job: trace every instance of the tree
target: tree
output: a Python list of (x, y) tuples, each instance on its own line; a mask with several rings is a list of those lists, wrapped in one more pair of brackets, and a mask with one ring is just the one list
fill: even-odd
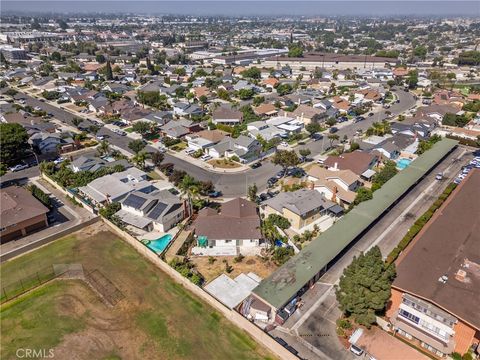
[(134, 155), (132, 159), (133, 161), (139, 168), (144, 169), (145, 167), (145, 163), (148, 157), (148, 153), (144, 151), (139, 151)]
[(137, 121), (139, 122), (135, 122), (132, 127), (132, 130), (144, 136), (151, 132), (152, 128), (152, 124), (150, 122), (144, 121)]
[(99, 144), (97, 148), (97, 150), (100, 155), (101, 156), (108, 155), (110, 151), (110, 145), (108, 141), (106, 140), (102, 140)]
[(285, 170), (291, 167), (297, 166), (300, 162), (300, 161), (297, 154), (292, 149), (291, 151), (287, 150), (278, 150), (273, 157), (272, 162), (276, 165), (280, 165)]
[(363, 187), (359, 187), (357, 191), (357, 194), (354, 201), (354, 204), (357, 205), (362, 202), (365, 201), (369, 200), (373, 198), (373, 194), (371, 190), (367, 188)]
[(396, 167), (396, 163), (394, 161), (388, 160), (384, 165), (384, 166), (381, 171), (376, 174), (373, 178), (372, 191), (374, 191), (380, 188), (380, 187), (394, 176), (396, 175), (398, 171)]
[(253, 89), (249, 88), (243, 88), (245, 89), (240, 89), (238, 92), (238, 97), (242, 100), (248, 100), (252, 98), (255, 93)]
[(259, 79), (261, 78), (261, 70), (256, 67), (252, 67), (250, 68), (245, 70), (241, 72), (241, 75), (246, 78)]
[(333, 141), (334, 142), (339, 140), (339, 135), (335, 134), (330, 134), (329, 133), (328, 138), (330, 141), (330, 147), (334, 146), (333, 145)]
[(254, 183), (248, 187), (248, 197), (250, 201), (256, 201), (258, 189), (256, 184)]
[(285, 84), (279, 84), (276, 89), (277, 93), (281, 96), (287, 95), (293, 91), (293, 87), (289, 84), (287, 83), (283, 83)]
[(395, 277), (396, 273), (394, 265), (388, 265), (384, 262), (379, 248), (376, 246), (366, 253), (361, 253), (358, 257), (354, 257), (351, 264), (345, 268), (339, 284), (336, 288), (336, 296), (342, 310), (346, 316), (353, 316), (356, 322), (369, 328), (375, 321), (377, 314), (384, 310), (391, 294), (391, 285)]
[(327, 119), (325, 123), (329, 126), (331, 127), (335, 125), (337, 122), (337, 120), (335, 118), (331, 117)]
[(302, 48), (301, 44), (291, 44), (289, 47), (288, 53), (288, 57), (303, 57), (303, 46)]
[(111, 220), (115, 213), (119, 211), (121, 208), (121, 204), (118, 202), (112, 202), (103, 207), (99, 210), (100, 215), (107, 219)]
[(306, 131), (310, 133), (310, 135), (311, 135), (318, 132), (322, 131), (322, 128), (320, 124), (316, 122), (311, 122), (305, 126)]
[(310, 149), (306, 148), (303, 148), (299, 150), (300, 155), (304, 158), (304, 159), (308, 157), (311, 153)]
[(66, 30), (68, 27), (68, 25), (64, 20), (60, 19), (59, 18), (58, 23), (59, 27), (63, 30)]
[(111, 65), (110, 60), (107, 60), (106, 65), (105, 72), (105, 76), (106, 80), (113, 80), (113, 73)]
[(138, 140), (133, 140), (129, 142), (128, 147), (136, 154), (137, 154), (144, 149), (146, 145), (143, 140), (137, 139)]
[(417, 87), (418, 79), (418, 71), (416, 70), (412, 70), (414, 71), (410, 71), (407, 78), (407, 82), (409, 89), (413, 89)]
[(0, 163), (0, 176), (3, 176), (7, 171), (7, 167), (4, 163)]
[(18, 92), (14, 89), (9, 88), (8, 90), (4, 92), (4, 94), (9, 96), (14, 97)]
[(275, 247), (274, 252), (272, 258), (273, 261), (279, 266), (283, 265), (290, 257), (294, 255), (294, 251), (292, 247)]
[(151, 159), (153, 163), (156, 167), (160, 167), (160, 166), (164, 159), (164, 154), (158, 151), (151, 154)]
[(0, 123), (0, 139), (1, 159), (2, 163), (9, 165), (14, 164), (20, 158), (24, 157), (25, 153), (29, 146), (27, 142), (28, 138), (27, 132), (23, 126), (17, 123)]
[(105, 63), (106, 59), (104, 55), (102, 54), (98, 54), (97, 53), (96, 58), (97, 63), (101, 64)]
[(83, 121), (83, 119), (78, 117), (74, 117), (73, 119), (72, 117), (72, 124), (76, 127), (78, 127)]

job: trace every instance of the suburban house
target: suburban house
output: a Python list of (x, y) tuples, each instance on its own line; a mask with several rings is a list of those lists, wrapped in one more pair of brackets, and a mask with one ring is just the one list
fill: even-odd
[(221, 204), (219, 211), (212, 208), (205, 208), (200, 211), (193, 225), (195, 230), (196, 246), (192, 249), (192, 253), (198, 255), (217, 255), (258, 254), (262, 248), (266, 246), (262, 240), (261, 225), (256, 203), (240, 198), (236, 198)]
[(183, 102), (178, 102), (173, 105), (173, 111), (174, 115), (180, 116), (184, 116), (188, 117), (198, 115), (203, 115), (203, 110), (198, 106), (197, 105)]
[(116, 214), (124, 223), (145, 231), (149, 231), (156, 230), (162, 232), (167, 232), (180, 222), (185, 218), (185, 206), (183, 201), (167, 190), (155, 190), (147, 194), (140, 191), (134, 191), (128, 194), (124, 199), (120, 201), (121, 208)]
[(212, 112), (212, 117), (213, 123), (218, 124), (234, 125), (243, 123), (243, 114), (242, 112), (231, 107), (224, 106), (220, 106)]
[(335, 96), (331, 99), (332, 103), (332, 107), (336, 109), (340, 112), (345, 114), (346, 113), (349, 111), (351, 106), (349, 102), (341, 97), (339, 96)]
[(280, 130), (285, 131), (287, 134), (298, 133), (304, 128), (304, 124), (302, 121), (286, 116), (276, 116), (265, 120), (268, 125), (274, 126)]
[(237, 138), (226, 137), (221, 141), (215, 145), (211, 147), (207, 148), (207, 153), (214, 158), (220, 158), (224, 157), (229, 158), (236, 156), (240, 159), (241, 162), (246, 163), (257, 159), (261, 155), (262, 151), (262, 147), (258, 140), (242, 135)]
[(15, 186), (0, 189), (0, 242), (4, 243), (29, 234), (48, 226), (47, 215), (49, 210), (27, 190), (21, 187)]
[(175, 139), (180, 138), (188, 134), (199, 131), (202, 129), (199, 124), (187, 119), (180, 119), (178, 120), (170, 121), (160, 127), (160, 130), (163, 136), (167, 136)]
[(251, 137), (256, 139), (260, 135), (264, 140), (269, 141), (275, 138), (284, 138), (288, 137), (288, 132), (277, 127), (269, 124), (265, 121), (255, 121), (247, 124), (247, 129)]
[(342, 170), (332, 171), (314, 164), (307, 172), (308, 180), (311, 181), (314, 189), (322, 194), (328, 199), (341, 205), (347, 208), (355, 199), (356, 195), (356, 191), (362, 184), (360, 177), (350, 170)]
[(101, 169), (105, 167), (114, 167), (118, 165), (123, 166), (124, 170), (133, 166), (125, 159), (123, 159), (116, 161), (108, 161), (104, 159), (95, 157), (89, 157), (82, 155), (76, 159), (71, 162), (69, 166), (73, 172), (85, 171), (89, 171), (93, 172)]
[(70, 136), (59, 133), (37, 132), (28, 139), (28, 143), (39, 152), (42, 154), (53, 153), (57, 153), (60, 147), (64, 145), (74, 145), (74, 140)]
[(147, 194), (157, 189), (147, 180), (147, 174), (139, 169), (133, 167), (124, 171), (111, 174), (98, 178), (94, 180), (85, 186), (78, 188), (80, 194), (88, 198), (95, 204), (103, 204), (113, 202), (118, 202), (131, 192), (139, 191)]
[(342, 170), (350, 170), (357, 175), (369, 178), (373, 167), (378, 164), (378, 156), (361, 151), (355, 151), (348, 153), (344, 153), (338, 156), (329, 156), (324, 162), (324, 166), (328, 169), (333, 171)]
[(276, 196), (261, 203), (262, 212), (267, 216), (271, 214), (277, 214), (282, 216), (289, 220), (291, 224), (291, 229), (301, 233), (302, 229), (312, 224), (321, 222), (331, 217), (337, 217), (343, 213), (343, 208), (334, 202), (327, 200), (325, 196), (319, 192), (311, 189), (302, 189), (292, 192), (281, 192)]
[(480, 204), (478, 197), (480, 186), (480, 170), (472, 170), (437, 211), (412, 242), (400, 255), (396, 262), (397, 276), (393, 283), (390, 301), (387, 307), (386, 315), (395, 334), (438, 357), (443, 357), (454, 352), (464, 354), (478, 347), (480, 342), (480, 313), (479, 309), (480, 289), (480, 224), (478, 215), (480, 211)]
[(220, 130), (216, 129), (214, 130), (203, 130), (191, 135), (186, 135), (185, 138), (187, 140), (189, 149), (198, 150), (203, 150), (216, 144), (223, 140), (225, 137), (231, 135), (227, 132)]
[(291, 114), (293, 116), (298, 120), (302, 122), (306, 125), (312, 122), (320, 122), (324, 120), (327, 116), (327, 109), (323, 109), (320, 107), (314, 107), (302, 104), (297, 107)]
[(253, 110), (255, 114), (263, 117), (268, 116), (273, 116), (277, 114), (279, 112), (278, 111), (273, 104), (267, 103), (266, 104), (262, 104), (254, 108), (253, 109)]

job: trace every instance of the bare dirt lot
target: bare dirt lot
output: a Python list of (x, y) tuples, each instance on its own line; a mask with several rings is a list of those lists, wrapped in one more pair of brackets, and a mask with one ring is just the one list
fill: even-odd
[[(195, 265), (197, 269), (204, 277), (207, 283), (209, 282), (223, 273), (224, 273), (233, 278), (243, 273), (253, 272), (259, 276), (265, 278), (278, 268), (272, 261), (264, 261), (260, 256), (247, 256), (240, 262), (234, 263), (234, 256), (228, 256), (216, 257), (214, 263), (210, 265), (208, 257), (197, 257), (190, 257), (191, 262)], [(233, 267), (233, 271), (230, 273), (225, 272), (226, 266), (224, 262), (225, 259), (229, 265)]]

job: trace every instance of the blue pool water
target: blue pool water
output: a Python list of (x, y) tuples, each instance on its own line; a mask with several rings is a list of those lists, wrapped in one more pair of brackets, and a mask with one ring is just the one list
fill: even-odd
[(402, 170), (409, 166), (412, 161), (412, 160), (406, 158), (402, 158), (397, 161), (397, 167)]
[(166, 234), (161, 237), (157, 239), (149, 241), (150, 242), (145, 245), (152, 250), (157, 253), (159, 253), (163, 252), (170, 242), (172, 238), (172, 234)]

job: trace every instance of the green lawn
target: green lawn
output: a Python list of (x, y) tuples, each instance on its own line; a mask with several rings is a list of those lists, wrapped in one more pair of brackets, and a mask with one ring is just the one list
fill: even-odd
[[(256, 343), (245, 333), (232, 325), (212, 308), (188, 292), (110, 232), (104, 231), (92, 235), (82, 233), (62, 239), (0, 266), (2, 282), (9, 284), (54, 264), (80, 263), (88, 270), (98, 270), (113, 283), (126, 297), (113, 308), (108, 307), (82, 282), (77, 280), (53, 281), (16, 300), (3, 305), (0, 309), (1, 331), (1, 359), (13, 358), (15, 349), (26, 346), (39, 349), (61, 346), (67, 334), (80, 334), (79, 339), (85, 338), (86, 333), (93, 337), (100, 325), (95, 323), (100, 318), (117, 319), (115, 324), (122, 323), (121, 330), (110, 333), (109, 326), (105, 327), (104, 333), (111, 337), (113, 344), (118, 339), (127, 339), (119, 344), (107, 347), (100, 352), (96, 349), (82, 348), (86, 358), (131, 358), (133, 350), (135, 358), (186, 359), (252, 359), (271, 358), (268, 352)], [(86, 309), (68, 312), (69, 307), (63, 304), (67, 295), (78, 299)]]

